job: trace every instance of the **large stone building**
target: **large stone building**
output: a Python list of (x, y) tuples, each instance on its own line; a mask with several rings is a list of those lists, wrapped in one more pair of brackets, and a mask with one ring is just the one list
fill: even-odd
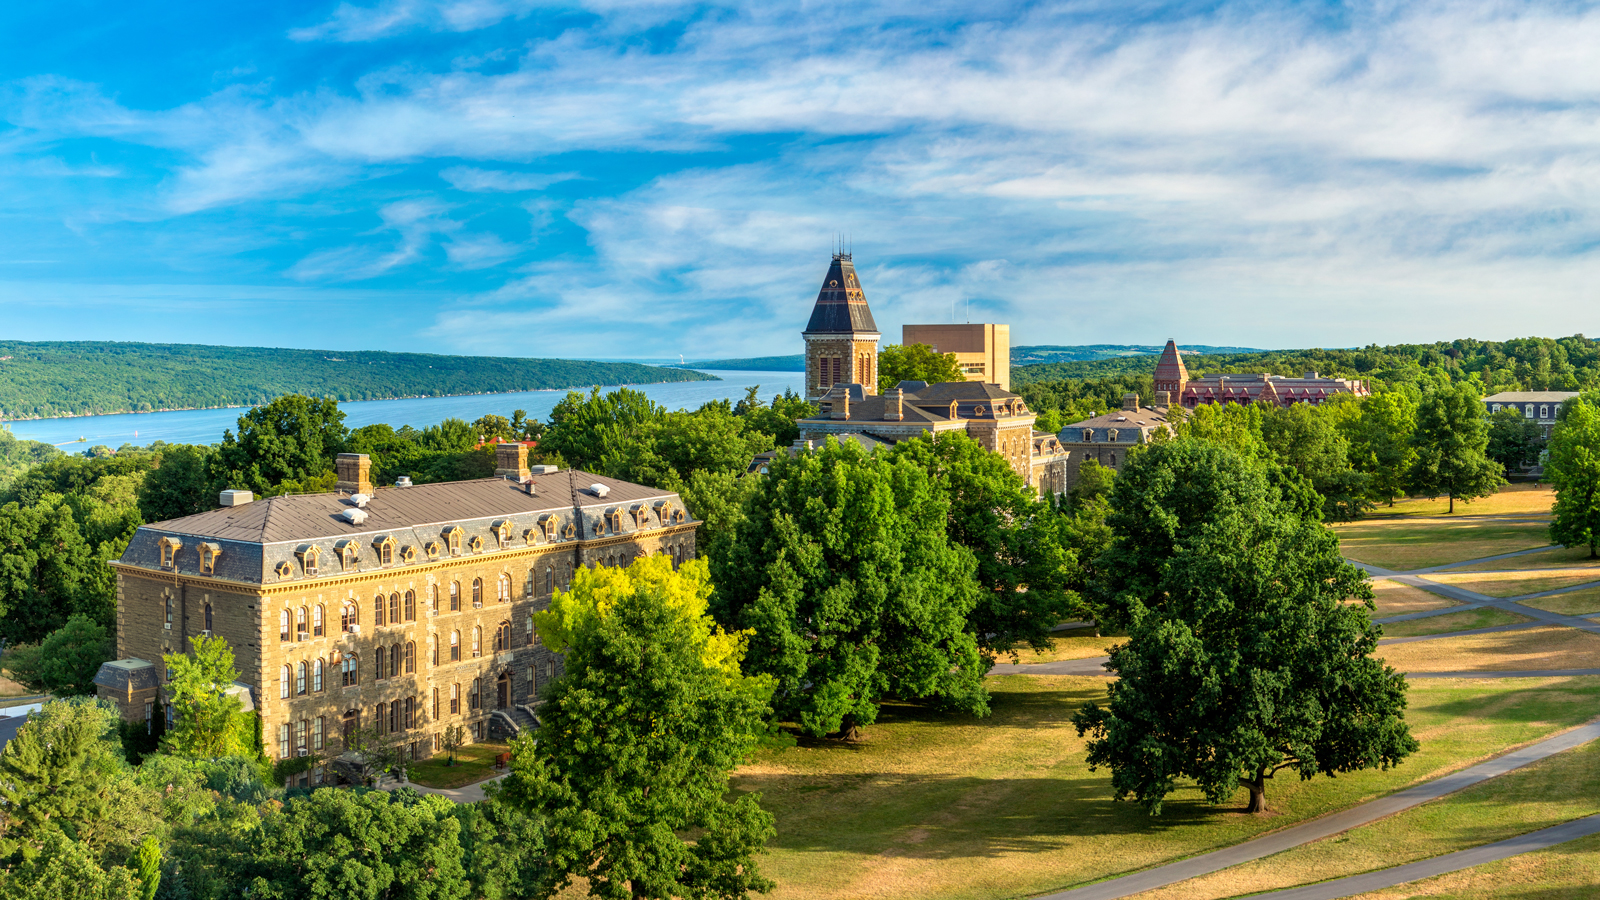
[[(1170, 432), (1171, 426), (1168, 420), (1169, 406), (1142, 407), (1138, 394), (1125, 394), (1120, 409), (1065, 426), (1058, 434), (1061, 450), (1066, 458), (1063, 490), (1070, 490), (1078, 483), (1082, 465), (1089, 460), (1119, 472), (1133, 448), (1150, 442), (1158, 432)], [(1164, 398), (1165, 391), (1158, 390), (1157, 396)]]
[(1009, 373), (1009, 325), (985, 323), (968, 324), (902, 325), (902, 345), (924, 344), (941, 353), (953, 353), (967, 381), (993, 383), (1004, 390), (1010, 390)]
[(1556, 416), (1562, 403), (1571, 398), (1578, 396), (1578, 392), (1554, 391), (1531, 391), (1527, 392), (1502, 392), (1484, 398), (1486, 411), (1491, 414), (1512, 408), (1541, 427), (1547, 440), (1556, 422)]
[[(221, 635), (233, 647), (242, 685), (261, 718), (267, 753), (276, 758), (338, 751), (342, 735), (364, 724), (400, 734), (414, 759), (434, 752), (444, 727), (461, 723), (475, 740), (527, 727), (541, 687), (561, 671), (561, 658), (541, 645), (531, 620), (579, 566), (624, 565), (639, 555), (668, 554), (677, 563), (695, 556), (695, 523), (676, 494), (580, 472), (528, 467), (524, 445), (498, 446), (499, 478), (373, 489), (366, 455), (340, 454), (337, 492), (251, 500), (247, 492), (226, 492), (221, 509), (140, 527), (114, 568), (118, 578), (118, 660), (102, 669), (96, 683), (130, 720), (152, 716), (165, 678), (162, 655), (186, 652), (196, 635)], [(320, 767), (307, 780), (321, 782)]]
[(806, 398), (814, 402), (836, 384), (854, 383), (861, 385), (867, 394), (875, 394), (878, 377), (877, 360), (878, 342), (881, 337), (866, 301), (853, 264), (852, 253), (834, 253), (807, 326), (802, 334), (805, 344)]
[(1228, 374), (1210, 374), (1191, 380), (1174, 341), (1168, 340), (1155, 369), (1153, 405), (1158, 408), (1169, 407), (1175, 402), (1189, 410), (1205, 404), (1265, 402), (1285, 406), (1301, 403), (1319, 404), (1338, 394), (1371, 395), (1366, 381), (1322, 376), (1313, 370), (1300, 377), (1282, 376), (1263, 373)]

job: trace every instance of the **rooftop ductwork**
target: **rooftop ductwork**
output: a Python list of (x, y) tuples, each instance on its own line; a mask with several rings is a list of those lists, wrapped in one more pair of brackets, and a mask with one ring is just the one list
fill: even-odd
[(231, 489), (222, 491), (219, 498), (220, 505), (224, 507), (233, 507), (245, 505), (253, 501), (253, 493), (248, 490)]
[(352, 525), (360, 525), (364, 524), (369, 514), (365, 510), (358, 508), (347, 508), (341, 512), (340, 516)]
[(609, 487), (600, 483), (594, 483), (589, 486), (590, 493), (599, 498), (604, 498), (608, 496), (609, 492)]

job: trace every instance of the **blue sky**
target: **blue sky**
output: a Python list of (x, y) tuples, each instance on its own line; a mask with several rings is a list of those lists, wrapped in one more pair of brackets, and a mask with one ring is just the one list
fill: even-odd
[(973, 320), (1010, 322), (1015, 343), (1198, 343), (1285, 347), (1596, 332), (1600, 136), (1600, 11), (1583, 4), (961, 3), (957, 1), (730, 6), (632, 1), (554, 4), (514, 0), (173, 3), (59, 1), (0, 8), (0, 336), (19, 339), (109, 339), (575, 357), (731, 356), (794, 352), (836, 233), (849, 233), (869, 300), (889, 342), (904, 322), (941, 322), (970, 300)]

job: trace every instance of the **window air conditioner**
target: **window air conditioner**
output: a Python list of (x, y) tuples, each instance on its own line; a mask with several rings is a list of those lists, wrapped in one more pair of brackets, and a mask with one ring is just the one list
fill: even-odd
[(348, 627), (347, 631), (349, 634), (360, 635), (360, 626), (357, 624), (353, 624)]
[(310, 639), (310, 632), (298, 632), (297, 637), (298, 641), (306, 641)]
[(200, 632), (200, 637), (211, 638), (212, 636), (212, 631), (208, 629)]
[(303, 757), (307, 756), (309, 752), (307, 749), (302, 748), (297, 751), (297, 757)]

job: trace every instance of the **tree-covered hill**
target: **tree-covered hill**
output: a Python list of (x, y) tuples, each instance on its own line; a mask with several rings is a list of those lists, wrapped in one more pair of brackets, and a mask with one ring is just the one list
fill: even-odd
[(714, 377), (683, 369), (624, 363), (553, 359), (474, 357), (368, 351), (337, 351), (108, 342), (0, 342), (0, 417), (12, 419), (175, 409), (257, 405), (292, 392), (344, 401), (473, 394), (610, 385), (710, 380)]

